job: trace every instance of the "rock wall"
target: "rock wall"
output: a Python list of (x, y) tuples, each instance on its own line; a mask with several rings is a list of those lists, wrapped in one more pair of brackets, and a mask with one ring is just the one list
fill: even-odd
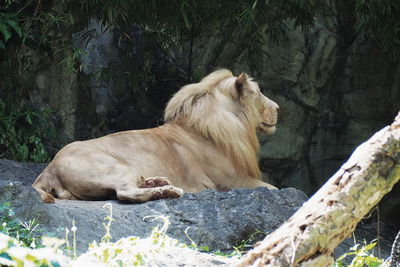
[[(350, 34), (342, 29), (343, 25), (337, 22), (337, 17), (317, 19), (314, 27), (304, 32), (288, 23), (287, 40), (277, 44), (266, 37), (261, 47), (262, 51), (257, 58), (249, 62), (243, 57), (247, 48), (236, 39), (226, 42), (217, 38), (213, 41), (217, 43), (214, 53), (207, 52), (210, 48), (203, 54), (200, 46), (195, 57), (195, 65), (206, 72), (217, 66), (228, 67), (239, 73), (244, 70), (250, 72), (261, 85), (264, 93), (280, 105), (280, 113), (277, 133), (267, 138), (261, 137), (263, 143), (260, 158), (261, 166), (266, 178), (279, 186), (293, 186), (311, 194), (330, 177), (345, 160), (354, 148), (382, 127), (391, 123), (400, 108), (400, 64), (389, 62), (363, 34)], [(240, 37), (246, 38), (243, 33)]]

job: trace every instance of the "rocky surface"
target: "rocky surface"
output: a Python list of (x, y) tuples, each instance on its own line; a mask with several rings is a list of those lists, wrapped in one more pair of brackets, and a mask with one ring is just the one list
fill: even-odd
[[(6, 160), (0, 160), (0, 202), (10, 201), (19, 219), (24, 222), (36, 217), (44, 234), (56, 235), (64, 239), (66, 227), (71, 229), (73, 219), (77, 228), (78, 252), (85, 252), (87, 244), (95, 240), (99, 241), (105, 233), (104, 218), (109, 214), (109, 210), (102, 207), (107, 203), (112, 203), (114, 220), (111, 227), (112, 240), (116, 241), (121, 238), (132, 235), (143, 237), (147, 237), (155, 226), (163, 223), (161, 221), (147, 216), (162, 215), (168, 216), (171, 223), (167, 232), (169, 236), (179, 239), (183, 243), (190, 244), (192, 239), (198, 246), (206, 246), (213, 251), (229, 252), (257, 231), (264, 232), (255, 236), (250, 242), (260, 240), (268, 233), (273, 231), (296, 211), (307, 198), (305, 194), (298, 190), (291, 188), (270, 191), (264, 188), (234, 190), (227, 192), (218, 192), (209, 190), (196, 194), (185, 194), (181, 199), (165, 199), (139, 204), (127, 204), (115, 200), (103, 201), (67, 201), (59, 200), (54, 204), (44, 204), (30, 185), (45, 166), (44, 164), (22, 163)], [(354, 236), (361, 244), (364, 239), (368, 242), (376, 238), (379, 231), (381, 257), (385, 258), (389, 256), (391, 245), (397, 232), (394, 226), (379, 222), (379, 230), (374, 216), (368, 221), (363, 221), (359, 226)], [(349, 238), (336, 250), (335, 255), (340, 255), (349, 250), (353, 244), (353, 238)], [(201, 266), (213, 265), (209, 261), (219, 260), (206, 256)]]
[(61, 237), (65, 235), (65, 227), (71, 228), (72, 220), (76, 222), (79, 251), (83, 252), (89, 243), (95, 240), (100, 240), (105, 233), (103, 222), (109, 211), (102, 207), (107, 203), (112, 203), (114, 220), (110, 231), (114, 241), (120, 238), (133, 235), (145, 238), (160, 221), (148, 216), (164, 215), (169, 217), (170, 225), (167, 234), (185, 243), (190, 244), (189, 236), (198, 246), (207, 246), (211, 250), (230, 251), (244, 240), (257, 231), (268, 233), (277, 228), (282, 222), (290, 217), (294, 212), (307, 198), (305, 194), (300, 191), (290, 188), (271, 191), (265, 188), (232, 190), (228, 192), (218, 192), (209, 190), (196, 194), (185, 194), (181, 199), (166, 199), (139, 204), (127, 204), (115, 200), (105, 201), (68, 201), (58, 200), (54, 205), (44, 204), (30, 185), (44, 166), (35, 164), (18, 163), (12, 161), (0, 160), (0, 201), (11, 201), (17, 215), (21, 220), (26, 221), (30, 219), (37, 218), (45, 233), (52, 233)]

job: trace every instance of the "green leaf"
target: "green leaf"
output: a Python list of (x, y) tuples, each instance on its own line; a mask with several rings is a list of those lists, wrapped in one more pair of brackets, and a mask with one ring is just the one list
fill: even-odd
[(36, 257), (30, 254), (27, 254), (25, 257), (26, 260), (33, 262), (34, 262), (38, 259)]
[(369, 250), (373, 249), (376, 245), (376, 243), (372, 243), (364, 247), (365, 250)]
[(199, 247), (200, 251), (206, 252), (210, 251), (209, 247), (207, 246), (201, 246)]
[(5, 41), (5, 42), (11, 38), (11, 34), (9, 30), (8, 31), (8, 27), (4, 24), (0, 24), (0, 31), (2, 34)]
[(253, 4), (252, 9), (255, 9), (257, 5), (257, 2), (259, 1), (255, 0)]
[(25, 119), (31, 126), (32, 124), (31, 114), (30, 113), (26, 113)]
[(190, 29), (190, 25), (188, 17), (186, 12), (185, 9), (186, 2), (183, 2), (181, 6), (181, 13), (184, 20), (185, 25), (187, 29)]
[(21, 27), (20, 27), (18, 22), (14, 20), (7, 20), (7, 22), (21, 38), (22, 34), (22, 32)]
[(22, 145), (19, 149), (19, 154), (20, 152), (21, 158), (24, 162), (25, 161), (28, 159), (29, 151), (28, 147), (26, 145)]

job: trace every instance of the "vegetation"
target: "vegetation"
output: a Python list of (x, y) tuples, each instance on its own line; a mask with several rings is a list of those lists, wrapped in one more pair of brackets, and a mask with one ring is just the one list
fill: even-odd
[[(376, 246), (377, 242), (372, 242), (369, 244), (364, 243), (361, 247), (359, 243), (350, 248), (350, 252), (345, 253), (337, 259), (334, 266), (337, 267), (357, 267), (370, 266), (368, 267), (388, 266), (387, 262), (374, 256), (372, 252), (373, 248)], [(345, 264), (344, 262), (345, 258), (350, 258), (351, 260), (350, 264)]]
[(193, 49), (197, 41), (213, 32), (227, 33), (228, 38), (232, 38), (233, 32), (240, 32), (239, 36), (246, 38), (238, 41), (249, 48), (245, 52), (246, 56), (252, 58), (261, 52), (260, 48), (265, 40), (265, 34), (275, 41), (284, 39), (287, 28), (285, 21), (292, 18), (298, 26), (310, 26), (313, 22), (313, 18), (318, 7), (317, 2), (312, 0), (294, 1), (281, 1), (277, 0), (267, 1), (228, 1), (216, 1), (210, 0), (196, 1), (180, 0), (171, 2), (165, 5), (163, 1), (157, 0), (150, 3), (141, 1), (111, 1), (95, 0), (82, 2), (84, 6), (104, 22), (117, 27), (124, 31), (134, 22), (146, 29), (145, 33), (164, 48), (173, 47), (183, 50), (188, 59), (186, 72), (189, 77), (195, 73), (192, 65), (194, 53)]
[(28, 161), (39, 162), (47, 162), (49, 158), (47, 150), (42, 140), (47, 140), (55, 138), (55, 130), (50, 121), (51, 112), (47, 109), (38, 109), (26, 107), (17, 108), (7, 111), (6, 104), (0, 100), (0, 158), (10, 158), (15, 160), (24, 162)]
[(6, 43), (12, 36), (14, 32), (15, 33), (20, 37), (22, 37), (22, 31), (17, 19), (17, 15), (18, 14), (10, 12), (12, 13), (0, 13), (0, 34), (1, 32), (0, 47), (1, 49), (5, 49)]
[[(179, 254), (184, 253), (188, 249), (203, 251), (209, 251), (203, 247), (199, 247), (193, 242), (188, 246), (170, 237), (166, 234), (169, 224), (168, 216), (151, 216), (150, 218), (162, 220), (162, 225), (154, 228), (148, 238), (142, 238), (132, 236), (113, 242), (110, 232), (113, 220), (111, 203), (104, 206), (110, 213), (105, 219), (104, 227), (106, 232), (101, 241), (90, 244), (87, 252), (79, 256), (74, 252), (76, 248), (76, 228), (74, 224), (71, 229), (66, 228), (66, 240), (61, 240), (54, 238), (42, 237), (44, 247), (36, 246), (33, 231), (37, 231), (37, 223), (31, 221), (27, 224), (18, 223), (12, 218), (14, 214), (9, 203), (3, 203), (0, 207), (1, 222), (0, 233), (0, 265), (5, 266), (22, 265), (45, 266), (79, 266), (84, 263), (101, 264), (107, 264), (107, 266), (136, 266), (151, 265), (156, 260), (163, 262), (170, 262), (170, 256), (175, 253)], [(335, 263), (334, 267), (361, 267), (365, 266), (376, 267), (388, 266), (386, 262), (374, 256), (371, 252), (375, 246), (375, 242), (361, 246), (358, 244), (352, 247), (349, 252), (339, 257)], [(237, 258), (241, 256), (239, 250), (248, 250), (249, 243), (260, 232), (256, 232), (246, 240), (242, 241), (234, 254), (214, 253), (221, 256)], [(62, 254), (61, 246), (65, 246), (66, 255)], [(69, 240), (70, 231), (73, 235), (72, 244)], [(345, 264), (345, 258), (350, 258), (349, 264)]]
[(387, 54), (392, 61), (396, 61), (400, 60), (400, 21), (399, 17), (400, 11), (400, 1), (396, 0), (385, 0), (387, 1), (372, 0), (364, 1), (358, 0), (356, 3), (356, 25), (355, 25), (357, 32), (364, 32), (366, 36), (371, 37), (380, 47), (385, 54)]
[(17, 244), (23, 247), (29, 247), (36, 248), (39, 244), (35, 244), (35, 238), (40, 233), (37, 229), (38, 223), (34, 219), (27, 222), (23, 222), (17, 221), (14, 217), (14, 212), (9, 202), (5, 202), (0, 204), (0, 219), (1, 217), (0, 226), (0, 232), (9, 236), (16, 239)]

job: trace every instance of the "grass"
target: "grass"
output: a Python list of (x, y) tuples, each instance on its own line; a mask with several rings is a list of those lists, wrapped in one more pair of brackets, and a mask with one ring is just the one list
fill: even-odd
[[(364, 241), (364, 245), (356, 244), (350, 248), (350, 251), (340, 256), (336, 261), (334, 267), (362, 267), (366, 266), (371, 267), (376, 267), (381, 266), (379, 267), (389, 266), (388, 262), (378, 258), (378, 257), (374, 256), (373, 252), (373, 248), (378, 244), (374, 241), (373, 241), (368, 244)], [(350, 258), (351, 260), (350, 264), (344, 264), (346, 258)]]
[[(95, 241), (89, 244), (87, 252), (77, 257), (76, 248), (76, 233), (77, 229), (74, 222), (71, 228), (66, 228), (66, 234), (64, 240), (52, 237), (42, 237), (41, 246), (33, 246), (29, 243), (35, 243), (35, 238), (33, 232), (37, 227), (37, 225), (28, 232), (25, 231), (24, 223), (17, 223), (11, 218), (14, 214), (8, 202), (7, 204), (1, 206), (7, 215), (1, 219), (7, 219), (7, 225), (14, 225), (13, 231), (7, 230), (0, 234), (0, 266), (38, 266), (42, 267), (49, 266), (59, 267), (64, 266), (113, 266), (117, 267), (126, 266), (152, 266), (156, 262), (171, 262), (171, 255), (190, 255), (188, 252), (201, 251), (206, 249), (206, 247), (199, 247), (192, 241), (192, 245), (187, 245), (175, 239), (168, 236), (166, 232), (170, 224), (168, 216), (151, 216), (145, 217), (155, 220), (160, 220), (161, 224), (155, 227), (147, 238), (141, 238), (133, 236), (123, 238), (113, 243), (110, 232), (113, 220), (112, 215), (112, 206), (108, 203), (103, 207), (109, 210), (109, 214), (105, 219), (105, 223), (103, 223), (105, 230), (105, 234), (99, 242)], [(14, 233), (24, 233), (23, 235)], [(25, 241), (22, 241), (22, 236)]]
[(15, 215), (10, 202), (5, 202), (0, 204), (0, 215), (1, 219), (0, 226), (0, 233), (2, 233), (12, 237), (16, 239), (21, 246), (26, 247), (30, 247), (35, 248), (41, 245), (36, 243), (36, 238), (41, 232), (37, 229), (38, 225), (37, 221), (35, 219), (24, 222), (19, 221), (14, 219), (14, 215)]
[[(112, 206), (109, 202), (103, 207), (109, 210), (109, 214), (105, 219), (103, 225), (105, 229), (105, 234), (99, 242), (95, 241), (89, 244), (87, 252), (77, 257), (76, 250), (76, 229), (74, 221), (71, 228), (66, 228), (65, 241), (54, 237), (43, 237), (37, 245), (36, 241), (38, 234), (38, 224), (33, 220), (25, 223), (13, 220), (14, 213), (9, 202), (0, 204), (1, 225), (0, 230), (0, 266), (38, 266), (42, 267), (83, 266), (152, 266), (156, 264), (170, 263), (174, 267), (174, 262), (170, 260), (176, 256), (176, 265), (179, 261), (178, 256), (189, 257), (196, 254), (187, 252), (210, 252), (208, 247), (199, 246), (188, 236), (191, 244), (187, 245), (167, 235), (166, 232), (170, 224), (168, 216), (148, 216), (154, 220), (159, 220), (163, 223), (155, 227), (147, 238), (142, 238), (131, 236), (112, 242), (111, 229), (113, 221), (112, 212)], [(335, 261), (334, 267), (384, 267), (389, 266), (388, 262), (374, 256), (372, 252), (377, 242), (367, 243), (354, 245), (350, 250)], [(257, 231), (248, 238), (240, 243), (231, 254), (217, 252), (213, 254), (231, 258), (226, 261), (233, 264), (250, 246), (256, 236), (264, 233)]]

